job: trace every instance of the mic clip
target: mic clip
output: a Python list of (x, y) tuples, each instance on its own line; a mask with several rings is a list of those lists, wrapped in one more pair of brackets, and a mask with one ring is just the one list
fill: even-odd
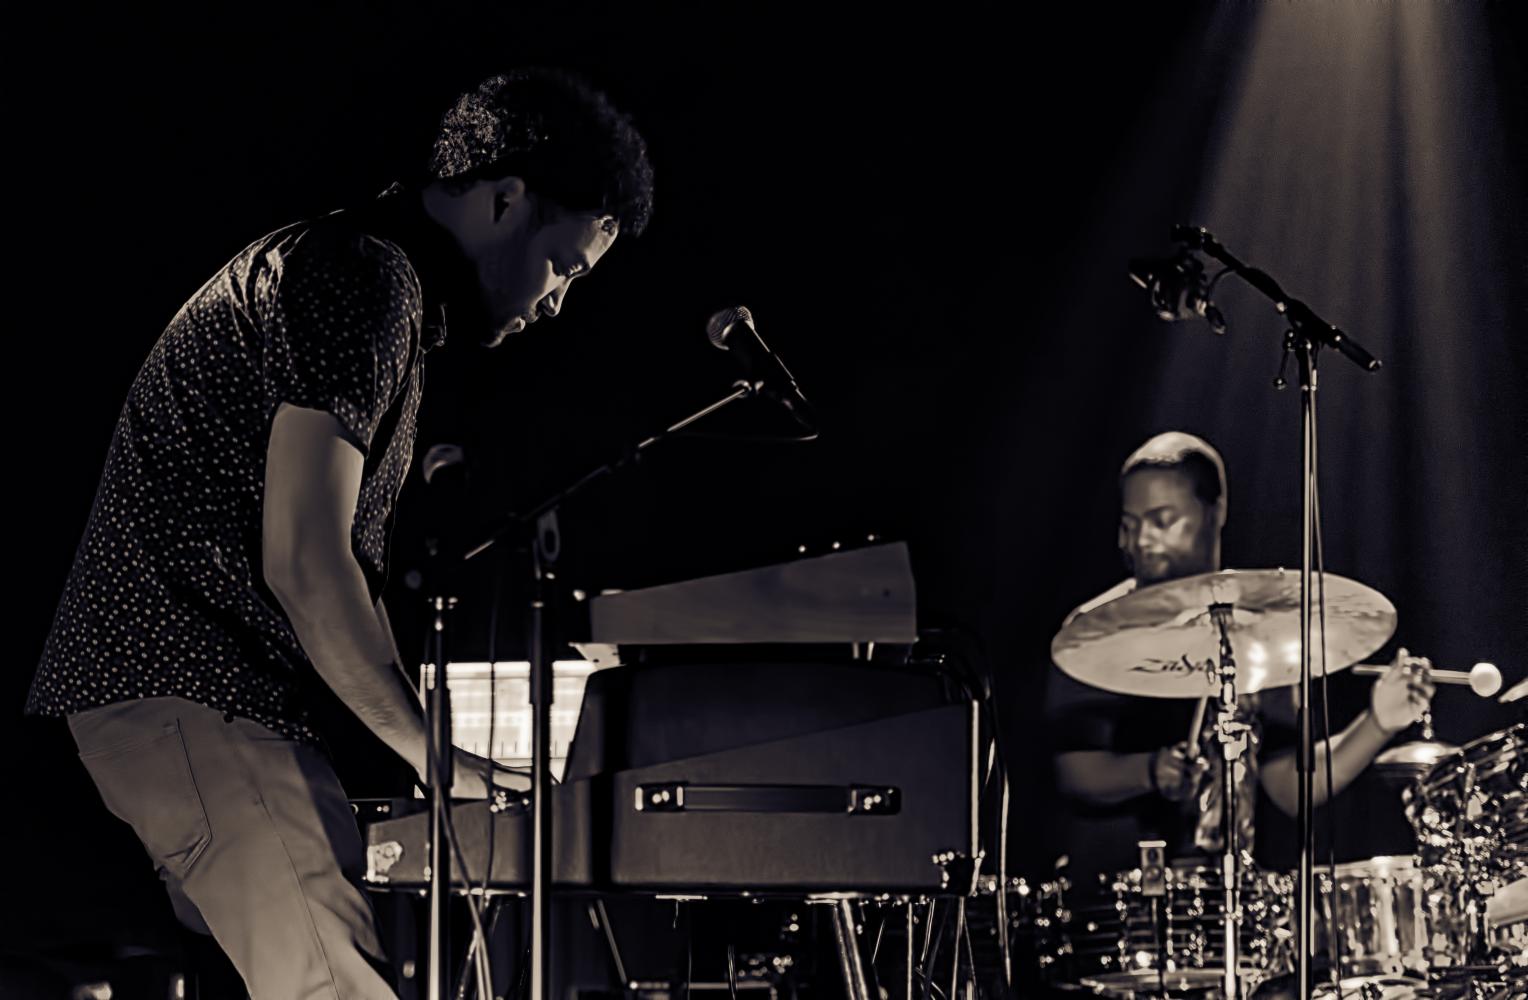
[(1152, 260), (1132, 260), (1129, 274), (1132, 279), (1147, 291), (1152, 306), (1159, 319), (1169, 322), (1199, 317), (1204, 319), (1216, 335), (1223, 335), (1227, 329), (1224, 317), (1210, 297), (1216, 278), (1206, 281), (1203, 264), (1188, 246), (1183, 246), (1172, 258)]

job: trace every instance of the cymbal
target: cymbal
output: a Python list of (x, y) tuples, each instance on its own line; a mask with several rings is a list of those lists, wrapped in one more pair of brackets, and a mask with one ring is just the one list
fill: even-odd
[(1418, 741), (1399, 745), (1386, 750), (1379, 754), (1374, 762), (1377, 767), (1418, 768), (1426, 770), (1443, 758), (1458, 752), (1459, 748), (1450, 744), (1432, 741)]
[[(1127, 695), (1169, 698), (1216, 696), (1221, 635), (1210, 614), (1211, 605), (1229, 605), (1231, 620), (1227, 630), (1237, 668), (1237, 694), (1297, 684), (1300, 676), (1300, 572), (1285, 570), (1226, 570), (1149, 585), (1077, 615), (1052, 639), (1052, 659), (1061, 670), (1084, 684)], [(1380, 648), (1395, 630), (1396, 612), (1389, 600), (1376, 590), (1348, 578), (1325, 573), (1325, 664), (1328, 674), (1347, 668)], [(1321, 626), (1312, 595), (1312, 677), (1322, 675)]]
[(1399, 787), (1408, 785), (1426, 774), (1439, 760), (1457, 753), (1460, 748), (1450, 744), (1433, 741), (1414, 741), (1387, 749), (1374, 758), (1373, 767), (1385, 784)]

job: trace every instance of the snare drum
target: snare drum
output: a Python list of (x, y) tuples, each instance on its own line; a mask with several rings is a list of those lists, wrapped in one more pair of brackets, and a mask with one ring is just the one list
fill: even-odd
[(1316, 949), (1340, 960), (1343, 975), (1425, 975), (1432, 966), (1458, 964), (1464, 957), (1459, 946), (1457, 924), (1449, 894), (1411, 856), (1391, 856), (1337, 865), (1335, 885), (1328, 870), (1318, 869), (1315, 875), (1319, 898), (1316, 926)]
[[(1159, 988), (1159, 969), (1166, 972), (1166, 984), (1170, 992), (1190, 992), (1219, 985), (1224, 960), (1223, 897), (1220, 870), (1208, 866), (1179, 864), (1165, 873), (1162, 896), (1146, 895), (1141, 869), (1128, 870), (1104, 880), (1104, 888), (1113, 901), (1080, 909), (1072, 915), (1069, 932), (1073, 961), (1080, 983), (1099, 991)], [(1239, 934), (1239, 976), (1250, 985), (1286, 968), (1292, 939), (1290, 913), (1292, 882), (1289, 876), (1250, 868), (1243, 869), (1240, 900), (1243, 917)]]

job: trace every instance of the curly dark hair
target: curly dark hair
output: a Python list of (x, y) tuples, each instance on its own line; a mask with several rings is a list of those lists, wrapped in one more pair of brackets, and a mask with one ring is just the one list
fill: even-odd
[(558, 69), (530, 68), (490, 77), (469, 93), (462, 94), (443, 118), (430, 157), (429, 174), (436, 180), (463, 182), (517, 175), (529, 192), (566, 210), (613, 216), (624, 234), (640, 235), (652, 216), (653, 173), (644, 141), (627, 116), (614, 109), (606, 96), (572, 73)]

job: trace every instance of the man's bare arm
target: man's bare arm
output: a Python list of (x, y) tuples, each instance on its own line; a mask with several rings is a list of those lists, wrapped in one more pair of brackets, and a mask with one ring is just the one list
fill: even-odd
[[(1344, 730), (1332, 737), (1330, 750), (1325, 740), (1316, 744), (1312, 798), (1314, 807), (1322, 805), (1329, 799), (1326, 777), (1327, 755), (1330, 751), (1332, 776), (1336, 792), (1340, 793), (1354, 780), (1388, 742), (1392, 735), (1380, 728), (1369, 711), (1365, 711)], [(1288, 815), (1296, 816), (1298, 808), (1298, 761), (1295, 752), (1285, 752), (1264, 763), (1260, 769), (1260, 780), (1269, 797), (1279, 809)]]
[(1152, 753), (1121, 754), (1105, 751), (1071, 751), (1055, 755), (1058, 787), (1067, 796), (1092, 805), (1113, 805), (1150, 793), (1152, 789), (1150, 770)]
[(420, 703), (399, 669), (395, 644), (383, 613), (372, 603), (364, 574), (351, 549), (351, 530), (363, 471), (363, 455), (345, 438), (338, 420), (328, 412), (282, 404), (274, 417), (267, 454), (262, 531), (262, 555), (265, 580), (286, 613), (303, 648), (323, 680), (361, 721), (419, 774), (425, 772), (426, 744)]
[[(1427, 673), (1431, 665), (1425, 658), (1411, 657), (1404, 648), (1398, 651), (1390, 667), (1371, 689), (1370, 706), (1340, 733), (1314, 746), (1313, 804), (1319, 806), (1329, 799), (1326, 776), (1328, 755), (1336, 794), (1344, 790), (1374, 759), (1394, 735), (1421, 716), (1436, 690)], [(1298, 757), (1291, 751), (1264, 763), (1260, 771), (1260, 780), (1270, 798), (1280, 810), (1291, 816), (1298, 814)]]

